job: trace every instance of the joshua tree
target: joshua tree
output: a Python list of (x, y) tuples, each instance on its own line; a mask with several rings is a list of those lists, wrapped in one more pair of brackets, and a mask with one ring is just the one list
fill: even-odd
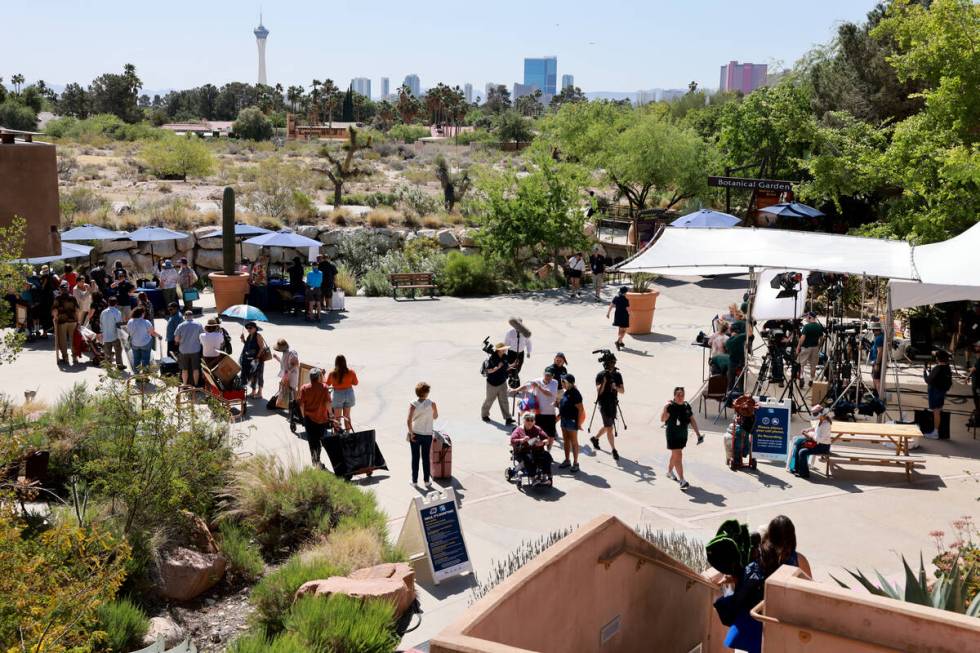
[(352, 126), (348, 128), (349, 140), (340, 148), (347, 153), (342, 157), (325, 145), (320, 149), (320, 155), (330, 164), (326, 167), (313, 169), (326, 175), (334, 185), (334, 206), (339, 207), (342, 202), (342, 195), (344, 184), (355, 179), (370, 174), (370, 168), (358, 166), (355, 156), (358, 151), (370, 148), (371, 142), (370, 136), (365, 142), (358, 143), (358, 131)]
[(464, 169), (456, 173), (452, 173), (448, 164), (444, 156), (440, 155), (436, 159), (435, 163), (436, 167), (436, 175), (442, 187), (444, 195), (444, 204), (447, 211), (452, 212), (456, 203), (462, 199), (471, 184), (471, 180), (468, 169)]

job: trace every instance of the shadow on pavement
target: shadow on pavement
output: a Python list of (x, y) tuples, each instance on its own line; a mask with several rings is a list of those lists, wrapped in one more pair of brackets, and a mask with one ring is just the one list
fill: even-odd
[[(417, 577), (415, 582), (423, 587), (426, 592), (438, 601), (442, 601), (447, 598), (464, 593), (477, 585), (477, 580), (474, 574), (470, 574), (453, 577), (442, 581), (437, 586), (428, 580), (423, 580)], [(424, 596), (422, 600), (424, 603)]]
[(698, 287), (724, 290), (748, 289), (748, 282), (745, 278), (741, 278), (724, 276), (719, 276), (712, 278), (705, 278), (695, 283)]
[(620, 469), (636, 477), (638, 482), (653, 483), (656, 479), (656, 474), (651, 466), (638, 463), (621, 456), (617, 464)]
[(719, 507), (726, 507), (726, 496), (708, 491), (703, 488), (692, 485), (685, 491), (688, 494), (692, 503), (701, 504), (710, 504)]
[(630, 338), (643, 342), (654, 342), (652, 343), (670, 342), (677, 341), (676, 337), (668, 334), (650, 333), (651, 334), (633, 335)]
[(527, 496), (537, 501), (548, 502), (555, 502), (567, 493), (554, 486), (539, 488), (530, 487), (525, 489), (522, 493)]

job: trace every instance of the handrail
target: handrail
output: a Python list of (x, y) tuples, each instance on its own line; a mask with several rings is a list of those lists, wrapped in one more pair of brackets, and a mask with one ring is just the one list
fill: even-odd
[(623, 545), (611, 554), (599, 557), (596, 563), (605, 565), (607, 568), (616, 559), (623, 554), (627, 554), (637, 558), (640, 564), (648, 562), (656, 565), (679, 573), (692, 581), (700, 583), (712, 589), (717, 589), (718, 586), (695, 572), (668, 563), (647, 554), (629, 545)]
[(763, 600), (750, 610), (750, 615), (755, 619), (762, 622), (778, 624), (781, 623), (778, 619), (765, 615), (762, 611), (765, 607), (765, 600)]

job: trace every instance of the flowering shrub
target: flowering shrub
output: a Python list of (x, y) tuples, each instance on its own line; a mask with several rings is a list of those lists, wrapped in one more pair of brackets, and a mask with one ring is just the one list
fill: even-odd
[(954, 539), (947, 545), (946, 540), (946, 532), (939, 530), (932, 531), (930, 535), (935, 539), (938, 553), (933, 559), (933, 563), (936, 567), (936, 577), (941, 578), (949, 575), (955, 562), (958, 561), (965, 574), (972, 568), (973, 574), (967, 576), (968, 581), (963, 590), (965, 605), (969, 605), (980, 592), (980, 531), (971, 516), (964, 516), (952, 523)]

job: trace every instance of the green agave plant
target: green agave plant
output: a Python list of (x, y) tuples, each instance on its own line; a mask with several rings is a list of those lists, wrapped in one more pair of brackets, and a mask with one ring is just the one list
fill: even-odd
[[(967, 605), (964, 589), (968, 584), (977, 570), (972, 566), (965, 571), (960, 568), (959, 559), (954, 561), (949, 574), (939, 578), (930, 590), (921, 554), (919, 573), (915, 574), (903, 556), (902, 560), (905, 571), (905, 586), (903, 591), (897, 584), (889, 583), (879, 572), (875, 571), (878, 581), (877, 585), (860, 571), (845, 570), (852, 576), (871, 594), (963, 614), (974, 617), (980, 617), (980, 593)], [(848, 585), (831, 576), (842, 587), (850, 589)]]

